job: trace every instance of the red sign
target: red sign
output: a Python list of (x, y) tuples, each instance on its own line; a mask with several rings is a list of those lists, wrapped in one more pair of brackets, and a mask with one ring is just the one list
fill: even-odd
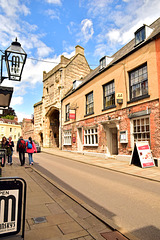
[(71, 110), (70, 108), (69, 115), (70, 120), (71, 119), (75, 119), (75, 110)]
[(153, 157), (152, 156), (151, 149), (150, 151), (149, 143), (146, 141), (142, 142), (136, 142), (134, 149), (132, 153), (131, 164), (133, 163), (133, 164), (135, 163), (136, 164), (140, 163), (142, 168), (148, 167), (152, 167), (155, 166)]

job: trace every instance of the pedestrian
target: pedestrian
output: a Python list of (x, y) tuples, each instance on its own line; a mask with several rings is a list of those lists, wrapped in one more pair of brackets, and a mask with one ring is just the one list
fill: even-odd
[[(2, 139), (2, 144), (1, 145), (2, 149), (3, 149), (7, 150), (5, 152), (5, 156), (8, 156), (8, 158), (11, 154), (11, 150), (9, 146), (9, 142), (8, 142), (6, 137), (4, 136)], [(3, 166), (5, 166), (5, 158), (4, 156), (4, 161)]]
[(31, 137), (29, 137), (27, 143), (26, 142), (28, 156), (29, 158), (29, 165), (33, 165), (33, 156), (32, 156), (34, 152), (37, 152), (36, 146), (34, 142), (33, 142)]
[(22, 136), (21, 136), (18, 141), (17, 144), (17, 152), (19, 152), (19, 157), (21, 165), (22, 167), (25, 163), (25, 157), (26, 147), (26, 143), (23, 138)]
[(10, 135), (8, 143), (11, 151), (11, 153), (8, 157), (8, 164), (12, 165), (13, 164), (12, 161), (12, 157), (13, 153), (14, 141), (13, 143), (12, 138)]

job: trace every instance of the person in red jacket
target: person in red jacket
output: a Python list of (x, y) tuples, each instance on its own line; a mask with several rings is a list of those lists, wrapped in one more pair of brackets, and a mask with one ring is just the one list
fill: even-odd
[(34, 142), (33, 142), (31, 137), (29, 137), (27, 142), (26, 143), (27, 151), (29, 159), (29, 165), (33, 165), (33, 156), (32, 156), (34, 152), (37, 152), (36, 146)]

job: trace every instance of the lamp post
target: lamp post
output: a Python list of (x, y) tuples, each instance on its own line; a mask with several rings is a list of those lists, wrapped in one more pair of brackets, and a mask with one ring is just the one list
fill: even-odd
[[(0, 84), (2, 83), (4, 79), (8, 78), (9, 80), (16, 81), (21, 81), (22, 72), (26, 61), (27, 55), (21, 46), (21, 44), (17, 41), (17, 37), (14, 42), (11, 43), (11, 46), (7, 48), (4, 52), (0, 50), (3, 54), (2, 56), (1, 54), (1, 69)], [(13, 88), (11, 87), (4, 87), (0, 86), (0, 105), (1, 109), (4, 108), (9, 107), (13, 91)], [(3, 64), (5, 60), (8, 76), (3, 76), (3, 69), (4, 65)]]
[[(1, 57), (1, 76), (0, 83), (2, 83), (2, 82), (5, 78), (9, 78), (9, 80), (16, 81), (21, 81), (22, 72), (24, 67), (24, 65), (26, 61), (27, 55), (21, 46), (21, 44), (17, 41), (17, 37), (14, 42), (12, 42), (10, 47), (7, 48)], [(8, 74), (8, 77), (4, 77), (2, 71), (3, 73), (3, 64), (4, 60), (6, 62), (6, 66)]]

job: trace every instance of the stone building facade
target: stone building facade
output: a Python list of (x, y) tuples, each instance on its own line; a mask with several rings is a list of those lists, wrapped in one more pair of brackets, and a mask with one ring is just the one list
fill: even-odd
[(33, 140), (34, 138), (34, 120), (32, 119), (28, 119), (24, 118), (22, 122), (22, 133), (23, 139), (29, 139), (27, 138), (32, 137)]
[(40, 142), (43, 147), (61, 147), (62, 140), (61, 137), (62, 136), (61, 131), (61, 119), (62, 121), (61, 112), (61, 101), (63, 97), (72, 87), (74, 81), (76, 80), (83, 79), (91, 70), (86, 59), (84, 54), (84, 50), (85, 49), (78, 45), (75, 48), (75, 55), (69, 59), (62, 55), (61, 58), (60, 63), (47, 73), (43, 71), (43, 93), (42, 100), (34, 105), (34, 137), (36, 141)]
[(135, 38), (128, 43), (111, 57), (106, 56), (100, 59), (100, 65), (84, 78), (82, 83), (78, 87), (71, 90), (62, 100), (62, 129), (63, 149), (71, 151), (99, 153), (108, 156), (115, 156), (119, 158), (126, 156), (129, 160), (136, 141), (148, 141), (154, 157), (160, 158), (160, 102), (159, 104), (160, 96), (160, 18), (149, 26), (144, 25), (135, 32)]

